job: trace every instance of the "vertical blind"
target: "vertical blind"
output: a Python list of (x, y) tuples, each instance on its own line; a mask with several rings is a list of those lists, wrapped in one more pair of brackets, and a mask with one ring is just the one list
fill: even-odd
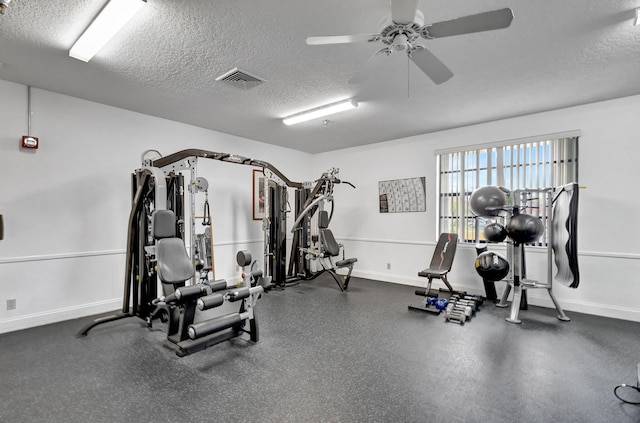
[[(438, 231), (457, 233), (461, 241), (476, 242), (476, 225), (485, 223), (475, 218), (469, 206), (469, 198), (476, 188), (487, 185), (495, 185), (507, 188), (512, 191), (518, 189), (538, 189), (556, 187), (578, 180), (578, 135), (554, 138), (518, 140), (494, 144), (480, 145), (473, 148), (467, 147), (463, 149), (437, 152), (439, 180), (438, 208), (439, 212)], [(529, 197), (527, 212), (545, 218), (545, 196)]]

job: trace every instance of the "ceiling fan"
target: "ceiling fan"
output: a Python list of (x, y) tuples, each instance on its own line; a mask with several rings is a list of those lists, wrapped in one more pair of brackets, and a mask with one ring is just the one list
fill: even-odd
[(429, 40), (439, 38), (498, 29), (509, 27), (513, 19), (513, 10), (507, 8), (466, 16), (456, 19), (425, 25), (423, 14), (418, 9), (418, 0), (391, 0), (391, 16), (384, 19), (379, 33), (338, 36), (328, 36), (308, 37), (305, 42), (309, 45), (320, 45), (365, 42), (382, 42), (385, 46), (373, 55), (348, 83), (354, 84), (364, 81), (368, 76), (373, 67), (372, 62), (376, 61), (378, 57), (389, 56), (395, 51), (406, 53), (409, 59), (415, 63), (435, 84), (441, 84), (450, 79), (453, 75), (452, 71), (423, 45), (417, 42), (422, 38)]

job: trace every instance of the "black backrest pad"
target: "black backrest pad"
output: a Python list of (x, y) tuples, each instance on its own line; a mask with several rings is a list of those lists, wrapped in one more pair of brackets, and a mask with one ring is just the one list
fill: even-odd
[(153, 235), (154, 239), (171, 238), (176, 236), (176, 220), (175, 213), (170, 210), (155, 210), (152, 215), (152, 227)]
[(451, 233), (442, 233), (440, 236), (433, 255), (429, 268), (434, 269), (443, 269), (450, 270), (453, 262), (457, 246), (458, 235)]
[(324, 229), (328, 228), (329, 224), (329, 217), (327, 212), (325, 211), (320, 211), (318, 215), (318, 226), (320, 229)]
[(324, 246), (325, 252), (331, 256), (335, 256), (339, 255), (340, 249), (339, 245), (332, 234), (331, 230), (327, 229), (321, 229), (320, 232), (321, 241)]

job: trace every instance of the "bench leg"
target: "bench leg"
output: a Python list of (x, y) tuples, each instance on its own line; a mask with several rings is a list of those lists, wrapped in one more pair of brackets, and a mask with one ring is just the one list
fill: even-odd
[(445, 273), (441, 278), (445, 285), (446, 285), (450, 292), (453, 292), (453, 288), (452, 287), (448, 281), (447, 279), (447, 275)]
[(341, 291), (345, 291), (346, 287), (344, 285), (343, 287), (342, 277), (336, 273), (334, 269), (327, 269), (327, 271), (334, 279), (338, 285)]

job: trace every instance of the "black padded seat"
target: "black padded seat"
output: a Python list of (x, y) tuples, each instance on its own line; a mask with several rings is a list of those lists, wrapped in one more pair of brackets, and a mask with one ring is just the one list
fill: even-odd
[(350, 259), (346, 259), (338, 261), (335, 264), (336, 267), (345, 267), (357, 262), (358, 261), (357, 258), (348, 258)]
[(450, 271), (447, 269), (424, 269), (418, 273), (418, 276), (425, 277), (432, 277), (436, 278), (440, 276), (444, 275)]

